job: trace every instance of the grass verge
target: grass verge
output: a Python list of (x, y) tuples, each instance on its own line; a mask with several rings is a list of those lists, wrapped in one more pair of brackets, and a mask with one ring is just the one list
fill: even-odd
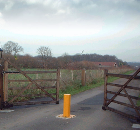
[[(101, 86), (104, 84), (104, 79), (102, 78), (98, 79), (95, 79), (92, 83), (85, 86), (82, 86), (80, 82), (78, 83), (80, 84), (75, 84), (72, 86), (68, 86), (64, 89), (61, 90), (60, 88), (59, 94), (59, 98), (62, 99), (64, 94), (69, 94), (73, 95), (77, 94), (81, 92), (83, 92), (87, 90)], [(120, 78), (118, 77), (108, 77), (108, 82), (112, 82)], [(122, 73), (128, 75), (134, 72), (132, 69), (131, 71), (129, 71), (125, 73)]]
[[(139, 99), (136, 103), (137, 106), (140, 106), (140, 101)], [(138, 97), (140, 98), (140, 94)]]

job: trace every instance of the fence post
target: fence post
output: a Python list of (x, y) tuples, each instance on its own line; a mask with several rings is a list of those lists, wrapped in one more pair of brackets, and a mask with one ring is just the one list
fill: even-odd
[(72, 82), (74, 79), (73, 74), (73, 70), (71, 70), (72, 78)]
[(4, 100), (3, 97), (4, 99), (3, 92), (3, 73), (2, 75), (3, 68), (4, 67), (0, 66), (0, 109), (4, 108), (3, 107), (2, 104)]
[[(8, 74), (6, 72), (4, 75), (4, 102), (8, 101)], [(5, 61), (4, 64), (4, 71), (8, 71), (8, 61)]]
[(85, 86), (86, 82), (86, 72), (85, 68), (83, 69), (82, 70), (82, 74), (81, 78), (82, 86)]
[(108, 75), (108, 70), (106, 68), (104, 71), (104, 103), (102, 109), (105, 110), (106, 110), (105, 106), (106, 108), (107, 98), (107, 81), (108, 77), (107, 73)]
[(57, 69), (57, 78), (56, 91), (56, 104), (59, 104), (59, 93), (60, 81), (60, 69)]
[(37, 75), (39, 74), (36, 74), (36, 78), (37, 80), (39, 76)]

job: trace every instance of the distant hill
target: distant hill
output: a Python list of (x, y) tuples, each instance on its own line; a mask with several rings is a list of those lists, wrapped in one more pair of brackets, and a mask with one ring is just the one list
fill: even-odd
[(128, 65), (138, 68), (140, 68), (140, 62), (127, 62)]
[[(127, 62), (125, 62), (120, 59), (119, 59), (114, 55), (103, 55), (97, 54), (93, 53), (95, 54), (82, 54), (70, 55), (66, 54), (59, 57), (50, 57), (46, 56), (44, 57), (40, 56), (32, 57), (33, 56), (26, 54), (28, 55), (19, 55), (18, 54), (17, 59), (15, 62), (15, 57), (12, 55), (8, 55), (4, 54), (5, 59), (6, 58), (10, 58), (10, 61), (23, 68), (47, 68), (51, 69), (62, 68), (67, 68), (72, 66), (70, 65), (74, 65), (74, 67), (79, 68), (94, 68), (100, 65), (101, 66), (109, 66), (110, 62), (114, 64), (115, 62), (117, 66), (121, 66), (128, 65)], [(108, 65), (105, 65), (106, 64)]]
[(97, 54), (93, 53), (95, 54), (84, 54), (80, 55), (80, 54), (73, 55), (69, 55), (61, 56), (56, 59), (61, 60), (68, 62), (77, 62), (84, 61), (99, 62), (115, 62), (119, 65), (120, 64), (127, 65), (127, 63), (122, 61), (123, 60), (119, 59), (114, 55), (103, 55)]

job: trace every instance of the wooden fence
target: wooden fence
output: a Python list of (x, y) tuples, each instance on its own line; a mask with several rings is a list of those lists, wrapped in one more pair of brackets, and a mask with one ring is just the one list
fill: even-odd
[[(1, 95), (0, 102), (0, 108), (5, 107), (10, 105), (8, 104), (19, 105), (23, 105), (34, 104), (45, 103), (56, 102), (58, 105), (59, 101), (59, 95), (60, 81), (62, 82), (66, 82), (61, 78), (61, 74), (60, 69), (55, 70), (43, 71), (23, 71), (14, 64), (9, 61), (10, 60), (5, 60), (4, 65), (5, 66), (1, 67), (0, 76), (1, 87), (0, 88), (0, 97)], [(40, 101), (36, 102), (26, 101), (23, 102), (22, 100), (26, 98), (32, 99), (30, 98), (34, 95), (32, 93), (26, 94), (22, 94), (27, 90), (40, 90), (44, 92), (44, 94), (37, 94), (33, 96), (36, 97), (44, 97), (46, 96), (51, 98), (53, 100), (49, 101)], [(33, 79), (28, 75), (35, 74), (33, 75), (44, 74), (50, 74), (48, 73), (52, 74), (52, 73), (56, 74), (56, 78), (52, 79)], [(86, 84), (86, 70), (84, 69), (81, 70), (81, 82), (82, 86), (85, 86)], [(22, 75), (27, 79), (15, 79), (7, 78), (11, 75)], [(54, 84), (51, 86), (42, 86), (39, 84), (44, 82), (51, 82)], [(18, 85), (12, 86), (10, 85), (15, 83), (20, 84), (25, 83), (28, 85), (26, 86), (20, 86)], [(15, 70), (13, 71), (9, 71), (8, 65), (9, 67), (9, 65), (15, 68)], [(50, 93), (49, 90), (52, 89), (57, 90), (53, 93)], [(12, 91), (14, 94), (16, 90), (17, 92), (18, 93), (12, 95), (8, 94)], [(18, 100), (16, 99), (20, 99)], [(21, 102), (20, 100), (21, 99)]]
[[(140, 98), (133, 95), (133, 96), (128, 93), (126, 89), (137, 90), (139, 90), (140, 92), (140, 88), (139, 87), (129, 86), (128, 86), (130, 82), (130, 81), (135, 80), (140, 80), (140, 76), (138, 76), (139, 71), (140, 73), (140, 67), (133, 75), (129, 75), (117, 74), (108, 73), (108, 70), (105, 70), (104, 75), (105, 79), (104, 84), (104, 103), (102, 109), (105, 110), (109, 110), (114, 112), (125, 116), (136, 120), (139, 121), (140, 121), (140, 107), (136, 106), (135, 100), (140, 100)], [(115, 109), (108, 106), (112, 103), (115, 103), (121, 105), (131, 108), (135, 109), (134, 110), (136, 115), (129, 114)], [(107, 82), (108, 76), (110, 76), (124, 78), (129, 79), (122, 85), (118, 84), (110, 83)], [(115, 100), (116, 96), (117, 97), (119, 96), (126, 97), (130, 103), (130, 104), (120, 101)], [(108, 91), (108, 87), (107, 87), (108, 85), (112, 87), (113, 86), (117, 87), (120, 89), (118, 90), (117, 91), (117, 92), (112, 91)], [(108, 95), (109, 94), (113, 94), (113, 95), (109, 100)], [(123, 91), (125, 93), (120, 93)]]
[[(31, 98), (33, 94), (32, 93), (28, 94), (22, 94), (28, 90), (39, 90), (43, 92), (45, 94), (36, 94), (35, 96), (39, 97), (44, 96), (50, 97), (53, 101), (50, 102), (53, 102), (59, 103), (59, 97), (60, 81), (61, 83), (61, 88), (63, 84), (65, 86), (72, 85), (72, 84), (74, 80), (79, 82), (80, 80), (82, 86), (85, 86), (86, 84), (91, 82), (97, 78), (99, 78), (103, 77), (103, 70), (84, 70), (86, 69), (78, 70), (66, 70), (69, 72), (64, 74), (65, 69), (60, 71), (59, 69), (54, 71), (49, 70), (47, 71), (23, 71), (14, 64), (9, 61), (10, 60), (5, 60), (4, 65), (3, 67), (0, 67), (0, 91), (0, 109), (2, 105), (2, 103), (7, 105), (7, 103), (12, 104), (18, 105), (23, 104), (35, 104), (35, 102), (26, 102), (22, 103), (21, 102), (17, 102), (17, 99), (21, 98), (21, 99), (25, 97), (26, 98)], [(48, 73), (52, 74), (52, 73), (56, 74), (56, 78), (35, 79), (34, 79), (28, 75), (35, 74), (33, 75), (46, 74), (50, 74)], [(13, 75), (11, 74), (16, 75), (14, 74), (19, 74), (23, 75), (26, 79), (13, 79), (9, 78), (8, 80), (8, 75)], [(10, 85), (14, 83), (26, 83), (27, 85), (23, 87), (21, 84), (20, 87), (16, 87), (19, 85), (12, 86)], [(8, 64), (16, 69), (16, 71), (8, 71)], [(10, 91), (17, 91), (19, 92), (15, 95), (14, 96), (9, 94)], [(43, 82), (52, 82), (52, 85), (41, 85), (41, 83), (45, 83)], [(36, 102), (37, 103), (46, 103), (49, 101), (42, 101), (40, 102)], [(50, 90), (55, 90), (55, 93), (54, 91), (50, 92)]]
[[(32, 104), (47, 103), (56, 102), (54, 103), (59, 104), (59, 90), (60, 74), (60, 70), (58, 69), (55, 71), (23, 71), (20, 69), (15, 65), (8, 60), (7, 59), (4, 63), (4, 67), (1, 71), (3, 72), (0, 72), (1, 73), (0, 80), (3, 87), (0, 87), (1, 90), (2, 88), (1, 93), (3, 90), (3, 94), (2, 92), (1, 95), (0, 101), (1, 101), (0, 105), (1, 109), (2, 107), (6, 107), (7, 104), (21, 105), (28, 104)], [(53, 100), (47, 101), (42, 100), (44, 101), (28, 102), (30, 101), (24, 102), (15, 102), (16, 99), (20, 97), (21, 98), (26, 97), (31, 97), (33, 94), (32, 93), (24, 95), (23, 93), (27, 90), (31, 89), (29, 90), (35, 90), (35, 89), (43, 92), (43, 95), (41, 94), (33, 95), (35, 96), (43, 96), (48, 97), (52, 99)], [(46, 79), (33, 79), (28, 75), (31, 74), (52, 74), (52, 73), (56, 74), (56, 78)], [(26, 78), (24, 79), (8, 79), (8, 75), (10, 75), (11, 74), (20, 74)], [(27, 83), (27, 86), (16, 86), (8, 87), (9, 82), (10, 83), (16, 83), (14, 82), (19, 83)], [(44, 83), (45, 82), (54, 82), (56, 83), (52, 85), (54, 86), (44, 86), (40, 85)], [(16, 70), (17, 71), (8, 71), (8, 63), (13, 66)], [(15, 94), (17, 95), (10, 96), (8, 93), (10, 90), (17, 91), (19, 92)], [(48, 90), (52, 89), (50, 90), (54, 89), (55, 91), (56, 92), (52, 91), (55, 93), (52, 93)]]

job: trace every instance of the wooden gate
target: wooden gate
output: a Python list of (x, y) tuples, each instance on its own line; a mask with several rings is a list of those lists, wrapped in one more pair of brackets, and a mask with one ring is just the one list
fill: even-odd
[[(7, 107), (7, 105), (11, 104), (18, 105), (35, 104), (56, 102), (54, 103), (59, 104), (59, 88), (60, 74), (60, 70), (58, 69), (55, 71), (50, 71), (52, 70), (46, 71), (23, 71), (14, 64), (12, 63), (8, 60), (6, 60), (4, 64), (4, 68), (2, 72), (3, 76), (0, 76), (3, 81), (4, 78), (3, 84), (4, 82), (2, 90), (3, 92), (1, 96), (1, 103), (0, 107), (3, 108)], [(51, 100), (49, 101), (34, 101), (18, 102), (14, 102), (18, 97), (22, 96), (23, 92), (24, 92), (29, 89), (34, 89), (39, 90), (43, 92), (45, 96), (51, 98)], [(17, 86), (16, 89), (19, 89), (19, 92), (13, 97), (9, 100), (8, 99), (8, 92), (10, 89), (14, 89), (15, 87), (10, 87), (9, 89), (8, 84), (10, 82), (24, 82), (28, 83), (28, 85), (21, 88), (22, 87), (17, 88)], [(49, 73), (53, 74), (52, 73), (56, 74), (55, 78), (47, 79), (33, 79), (28, 75), (31, 74), (42, 74), (44, 73), (48, 74)], [(12, 80), (8, 79), (8, 74), (20, 74), (26, 78), (26, 80), (18, 80), (16, 79)], [(43, 82), (56, 82), (52, 85), (54, 86), (42, 86)], [(8, 63), (13, 67), (17, 70), (15, 71), (8, 71)], [(54, 89), (55, 91), (56, 92), (52, 91), (55, 93), (50, 93), (49, 90), (52, 89), (50, 90)], [(28, 96), (32, 95), (32, 93), (31, 92)], [(34, 87), (31, 86), (35, 85), (34, 86)]]
[[(138, 90), (140, 91), (140, 88), (139, 87), (129, 86), (130, 81), (135, 80), (140, 80), (140, 76), (138, 76), (139, 71), (140, 73), (140, 68), (132, 75), (115, 74), (108, 73), (108, 70), (105, 70), (104, 77), (105, 75), (104, 90), (104, 103), (102, 109), (105, 110), (109, 110), (114, 112), (125, 116), (129, 118), (136, 119), (134, 120), (140, 121), (140, 107), (137, 106), (135, 102), (137, 101), (135, 100), (140, 100), (140, 98), (133, 95), (130, 95), (128, 92), (129, 89)], [(113, 108), (108, 106), (112, 103), (114, 103), (128, 107), (134, 110), (135, 114), (132, 114), (128, 113), (118, 110), (117, 110)], [(122, 85), (118, 84), (110, 83), (107, 82), (108, 76), (112, 76), (117, 77), (129, 79)], [(128, 99), (129, 103), (130, 104), (121, 101), (115, 100), (115, 99), (120, 96), (125, 97)], [(108, 86), (107, 88), (108, 84), (111, 88), (112, 87), (114, 86), (119, 88), (116, 92), (112, 91), (108, 91)], [(113, 95), (109, 100), (108, 95), (109, 94)]]

